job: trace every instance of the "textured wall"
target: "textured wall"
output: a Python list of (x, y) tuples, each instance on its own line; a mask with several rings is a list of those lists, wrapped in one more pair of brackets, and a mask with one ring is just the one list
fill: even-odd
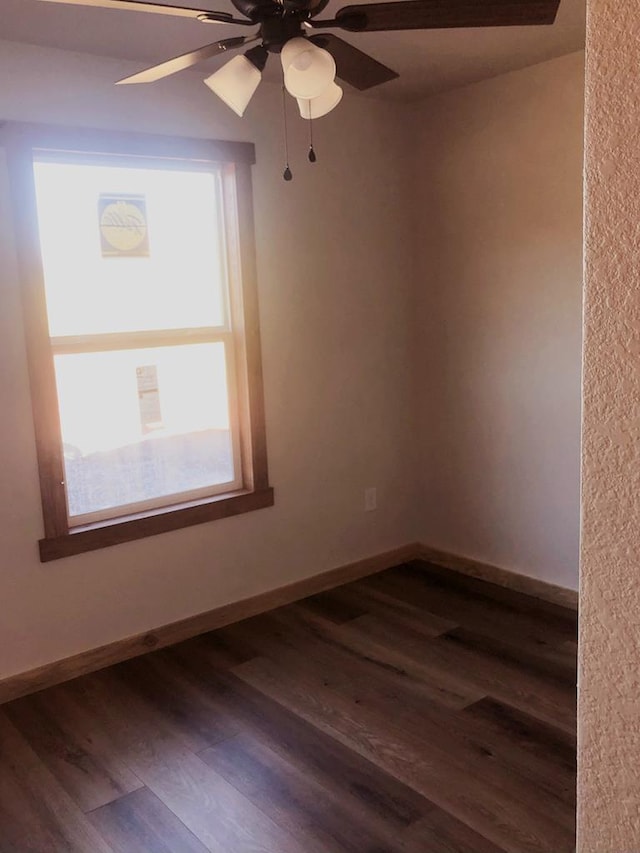
[(590, 0), (587, 49), (586, 246), (586, 272), (583, 452), (583, 510), (579, 727), (579, 850), (583, 853), (631, 853), (640, 850), (640, 295), (638, 275), (640, 232), (640, 9), (637, 0)]
[(418, 316), (421, 475), (420, 540), (438, 548), (480, 560), (566, 587), (577, 588), (579, 555), (580, 404), (582, 317), (582, 202), (584, 53), (577, 53), (427, 100), (418, 112), (418, 184), (420, 195), (417, 244), (421, 251)]

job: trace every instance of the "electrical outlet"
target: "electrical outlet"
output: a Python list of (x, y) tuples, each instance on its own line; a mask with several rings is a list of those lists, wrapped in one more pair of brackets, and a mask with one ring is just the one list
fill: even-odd
[(369, 512), (377, 510), (377, 490), (374, 486), (369, 488), (365, 489), (364, 496), (364, 508), (365, 512)]

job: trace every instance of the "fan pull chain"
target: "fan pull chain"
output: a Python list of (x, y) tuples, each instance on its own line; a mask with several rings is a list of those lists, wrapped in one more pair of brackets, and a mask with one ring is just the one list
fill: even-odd
[(314, 148), (313, 131), (313, 120), (310, 115), (309, 121), (310, 139), (310, 146), (308, 154), (308, 158), (311, 163), (317, 163), (317, 156)]
[(288, 127), (287, 121), (286, 98), (286, 91), (283, 83), (282, 90), (283, 118), (284, 130), (284, 138), (285, 150), (286, 166), (283, 175), (284, 180), (288, 182), (293, 179), (293, 174), (290, 168), (289, 161)]

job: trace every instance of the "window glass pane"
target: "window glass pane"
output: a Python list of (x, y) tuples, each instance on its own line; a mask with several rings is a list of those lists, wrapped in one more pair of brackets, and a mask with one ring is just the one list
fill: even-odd
[(210, 172), (43, 161), (34, 163), (40, 235), (50, 330), (52, 337), (129, 331), (225, 325), (226, 282), (219, 174)]
[(69, 512), (71, 517), (223, 484), (233, 484), (235, 479), (233, 450), (231, 434), (224, 343), (193, 345), (56, 356), (55, 361), (63, 439)]

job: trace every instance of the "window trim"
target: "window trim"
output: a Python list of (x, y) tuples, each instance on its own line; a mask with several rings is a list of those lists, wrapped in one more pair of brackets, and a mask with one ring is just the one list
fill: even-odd
[[(251, 143), (208, 140), (7, 122), (0, 127), (0, 144), (6, 151), (21, 288), (44, 524), (44, 538), (39, 541), (40, 559), (44, 562), (267, 507), (274, 504), (274, 493), (268, 478), (251, 177), (251, 167), (255, 162), (255, 148)], [(214, 164), (221, 169), (223, 203), (229, 271), (230, 306), (236, 378), (235, 393), (240, 424), (240, 450), (243, 488), (206, 498), (69, 528), (64, 483), (64, 465), (54, 365), (54, 351), (49, 334), (43, 271), (39, 244), (33, 151), (47, 151), (120, 156), (129, 160), (139, 157), (147, 163), (156, 157), (160, 163), (176, 165), (189, 161), (189, 166), (206, 168)]]

